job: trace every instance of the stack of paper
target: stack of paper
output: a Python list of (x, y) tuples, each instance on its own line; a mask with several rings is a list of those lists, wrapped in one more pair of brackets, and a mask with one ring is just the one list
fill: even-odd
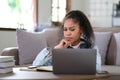
[(15, 65), (15, 61), (13, 56), (0, 56), (0, 73), (5, 73), (12, 72), (12, 69)]

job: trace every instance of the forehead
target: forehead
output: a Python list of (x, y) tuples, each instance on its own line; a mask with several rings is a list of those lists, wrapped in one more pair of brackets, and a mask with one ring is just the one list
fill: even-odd
[(70, 27), (79, 26), (78, 22), (73, 19), (69, 18), (71, 19), (66, 19), (64, 22), (64, 27)]

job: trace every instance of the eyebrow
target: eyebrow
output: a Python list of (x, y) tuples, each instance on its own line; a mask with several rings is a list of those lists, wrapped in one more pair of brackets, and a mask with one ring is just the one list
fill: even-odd
[[(76, 26), (71, 26), (68, 28), (74, 28)], [(65, 26), (64, 28), (66, 28)]]
[(70, 26), (72, 27), (68, 27), (70, 28), (68, 29), (75, 28), (75, 26)]

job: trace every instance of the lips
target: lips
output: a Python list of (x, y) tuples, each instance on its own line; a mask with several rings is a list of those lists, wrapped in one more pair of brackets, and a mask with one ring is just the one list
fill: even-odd
[(73, 39), (71, 37), (67, 37), (65, 38), (67, 41), (71, 41)]

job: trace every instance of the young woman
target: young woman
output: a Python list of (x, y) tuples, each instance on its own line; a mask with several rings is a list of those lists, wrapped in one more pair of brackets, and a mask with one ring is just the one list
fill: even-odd
[[(93, 48), (97, 49), (97, 57), (96, 66), (96, 70), (100, 70), (101, 66), (101, 58), (98, 50), (94, 43), (95, 40), (94, 35), (92, 28), (92, 27), (89, 21), (83, 12), (76, 10), (72, 10), (74, 11), (69, 11), (71, 12), (67, 13), (63, 21), (62, 31), (63, 33), (63, 38), (58, 45), (55, 46), (55, 48), (88, 48), (86, 49), (90, 48), (93, 49)], [(44, 52), (48, 51), (49, 54), (46, 56), (48, 57), (46, 57), (40, 61), (39, 59), (39, 63), (41, 63), (38, 65), (52, 65), (52, 52), (50, 52), (50, 48), (47, 48), (43, 50)], [(36, 65), (35, 61), (34, 60), (33, 65)]]

